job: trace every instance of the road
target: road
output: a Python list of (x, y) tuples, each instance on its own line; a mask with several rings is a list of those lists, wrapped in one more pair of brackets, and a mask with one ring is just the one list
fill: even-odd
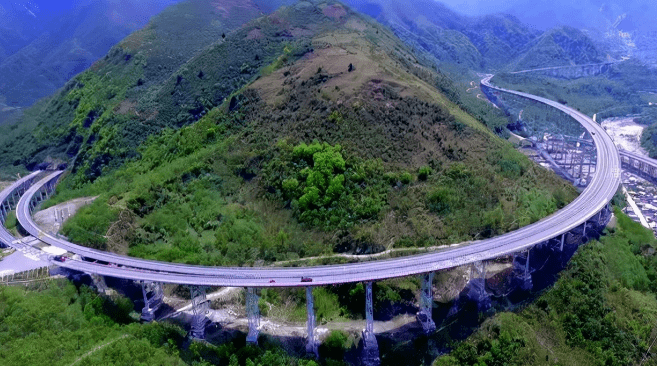
[[(21, 198), (17, 207), (17, 218), (25, 230), (45, 243), (78, 254), (84, 258), (109, 262), (115, 265), (106, 265), (71, 259), (57, 265), (90, 273), (128, 279), (192, 285), (240, 287), (280, 287), (313, 286), (379, 280), (421, 274), (455, 267), (523, 251), (535, 245), (566, 233), (583, 224), (603, 209), (615, 194), (620, 184), (620, 159), (614, 143), (602, 128), (589, 117), (569, 107), (547, 99), (524, 93), (494, 87), (490, 83), (491, 75), (480, 82), (491, 89), (513, 94), (551, 106), (569, 114), (590, 133), (597, 148), (597, 172), (585, 190), (571, 203), (556, 213), (533, 224), (497, 237), (465, 244), (445, 251), (385, 260), (351, 264), (292, 268), (224, 267), (206, 267), (145, 260), (86, 248), (41, 231), (31, 218), (29, 202), (41, 187), (56, 180), (62, 172), (53, 172), (30, 188)], [(311, 277), (313, 282), (301, 282), (301, 277)]]

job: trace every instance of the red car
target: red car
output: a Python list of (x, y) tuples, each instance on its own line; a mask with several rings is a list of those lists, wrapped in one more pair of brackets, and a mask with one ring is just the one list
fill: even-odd
[(269, 281), (269, 283), (275, 283), (276, 281), (272, 279), (272, 280)]
[(53, 259), (56, 261), (61, 262), (65, 262), (66, 258), (67, 257), (61, 256), (55, 256)]
[(308, 277), (302, 277), (301, 280), (301, 282), (312, 282), (312, 278)]

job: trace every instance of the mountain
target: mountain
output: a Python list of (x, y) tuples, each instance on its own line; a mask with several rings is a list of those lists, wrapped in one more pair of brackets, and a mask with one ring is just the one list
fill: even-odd
[(477, 17), (470, 17), (459, 14), (451, 10), (447, 6), (432, 0), (422, 0), (402, 3), (389, 0), (348, 0), (348, 4), (388, 26), (404, 41), (425, 52), (439, 63), (454, 63), (478, 70), (503, 67), (517, 56), (519, 51), (540, 33), (523, 24), (514, 17), (500, 14)]
[[(105, 55), (112, 46), (129, 34), (145, 25), (151, 16), (156, 14), (177, 0), (102, 0), (100, 1), (65, 2), (55, 9), (47, 9), (49, 3), (29, 2), (13, 2), (0, 8), (0, 50), (0, 111), (17, 112), (16, 108), (29, 106), (37, 100), (54, 92), (73, 76), (88, 68), (93, 62)], [(8, 118), (7, 113), (0, 113), (0, 123)]]
[(552, 29), (543, 33), (541, 36), (531, 42), (527, 48), (523, 50), (522, 55), (518, 59), (514, 61), (511, 67), (512, 71), (559, 66), (565, 66), (600, 63), (606, 61), (604, 54), (599, 51), (593, 41), (580, 30), (570, 27), (565, 26)]
[[(98, 137), (101, 123), (105, 126), (104, 132), (111, 128), (115, 136), (121, 141), (111, 155), (121, 155), (123, 159), (133, 155), (134, 148), (150, 134), (167, 126), (178, 126), (198, 118), (199, 111), (185, 114), (178, 110), (181, 106), (163, 98), (162, 89), (169, 79), (178, 80), (173, 73), (198, 52), (216, 42), (221, 42), (226, 34), (262, 14), (255, 4), (248, 2), (190, 0), (171, 6), (152, 19), (148, 26), (130, 35), (113, 48), (87, 71), (70, 80), (61, 90), (26, 110), (24, 116), (9, 129), (7, 148), (2, 155), (5, 162), (16, 166), (23, 165), (31, 168), (49, 156), (66, 161), (78, 155), (82, 146), (86, 149), (91, 148)], [(123, 128), (124, 121), (150, 121), (141, 129)], [(15, 153), (11, 153), (14, 145), (22, 146)], [(235, 85), (226, 85), (228, 95)], [(99, 161), (107, 160), (104, 153), (99, 155)], [(160, 108), (168, 110), (166, 116), (162, 115)], [(96, 127), (90, 126), (98, 119)], [(200, 108), (196, 105), (190, 109)]]
[[(0, 159), (3, 169), (68, 165), (71, 169), (58, 188), (57, 200), (90, 195), (100, 197), (69, 222), (63, 232), (74, 241), (135, 256), (190, 263), (237, 265), (286, 260), (335, 252), (369, 253), (389, 248), (420, 247), (488, 237), (531, 223), (561, 207), (577, 194), (571, 186), (532, 162), (444, 96), (435, 85), (448, 90), (445, 79), (389, 30), (337, 2), (302, 1), (263, 16), (255, 2), (193, 0), (180, 3), (154, 18), (150, 25), (126, 38), (89, 69), (71, 80), (57, 94), (26, 111), (23, 124), (3, 128)], [(208, 46), (195, 39), (207, 36)]]

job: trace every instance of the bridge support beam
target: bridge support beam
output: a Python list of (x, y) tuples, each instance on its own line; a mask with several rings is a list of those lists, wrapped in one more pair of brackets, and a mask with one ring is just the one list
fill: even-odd
[(470, 281), (468, 285), (470, 288), (468, 295), (469, 301), (475, 301), (477, 304), (478, 311), (482, 312), (488, 310), (491, 306), (490, 296), (486, 289), (486, 261), (472, 262), (470, 277)]
[(257, 289), (253, 288), (247, 288), (246, 295), (246, 309), (248, 320), (249, 329), (247, 337), (247, 342), (253, 344), (257, 344), (258, 337), (259, 333), (260, 320), (259, 301), (259, 297), (257, 294)]
[(519, 254), (514, 256), (514, 271), (519, 282), (519, 286), (522, 290), (527, 291), (531, 290), (533, 286), (530, 269), (530, 249), (527, 250)]
[(150, 282), (142, 281), (141, 284), (144, 301), (144, 306), (142, 310), (141, 316), (141, 320), (148, 322), (153, 321), (155, 317), (155, 313), (163, 303), (163, 290), (161, 284), (156, 282)]
[(318, 344), (315, 333), (316, 323), (315, 313), (314, 308), (314, 299), (312, 291), (312, 287), (306, 287), (307, 318), (307, 335), (306, 352), (309, 354), (313, 354), (318, 358)]
[(585, 238), (586, 236), (587, 222), (585, 221), (583, 225), (583, 234), (582, 234)]
[(561, 235), (560, 244), (560, 252), (563, 252), (563, 250), (565, 239), (565, 235), (566, 235), (565, 233)]
[(193, 339), (205, 339), (205, 328), (210, 319), (206, 318), (209, 311), (209, 301), (206, 296), (206, 286), (189, 286), (192, 303), (192, 310), (193, 314), (190, 334)]
[(108, 289), (108, 287), (105, 281), (105, 277), (97, 274), (91, 274), (92, 281), (98, 292), (105, 293)]
[(436, 330), (436, 325), (432, 318), (433, 304), (433, 299), (432, 286), (434, 274), (435, 273), (432, 272), (422, 275), (422, 285), (420, 297), (420, 308), (416, 316), (417, 321), (421, 324), (425, 334), (430, 334)]
[(378, 345), (373, 328), (373, 297), (372, 282), (370, 281), (365, 282), (366, 302), (366, 327), (362, 333), (363, 341), (363, 345), (362, 364), (366, 366), (380, 366), (380, 361)]

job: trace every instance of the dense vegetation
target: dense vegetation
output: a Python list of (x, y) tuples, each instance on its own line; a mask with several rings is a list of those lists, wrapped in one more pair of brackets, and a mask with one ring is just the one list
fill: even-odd
[[(301, 359), (285, 352), (280, 345), (266, 337), (261, 337), (260, 347), (246, 346), (243, 336), (219, 345), (197, 342), (188, 342), (185, 331), (177, 326), (165, 323), (140, 324), (136, 321), (132, 301), (121, 296), (107, 297), (98, 295), (86, 286), (77, 288), (63, 279), (25, 288), (0, 286), (0, 340), (3, 346), (0, 350), (0, 362), (5, 366), (42, 364), (61, 365), (136, 365), (217, 365), (240, 366), (262, 365), (273, 366), (318, 366), (316, 361)], [(340, 350), (329, 342), (322, 350), (330, 365), (342, 365)]]
[(560, 66), (582, 65), (599, 63), (604, 61), (605, 57), (604, 53), (599, 51), (591, 39), (580, 30), (567, 26), (563, 26), (548, 30), (535, 39), (528, 45), (527, 49), (523, 49), (520, 56), (509, 66), (509, 71), (515, 71)]
[[(28, 107), (36, 101), (53, 93), (62, 86), (72, 77), (88, 68), (92, 63), (106, 54), (108, 50), (126, 36), (144, 26), (150, 18), (175, 1), (141, 0), (138, 5), (133, 2), (118, 3), (110, 1), (98, 1), (91, 3), (80, 3), (63, 6), (64, 10), (44, 9), (38, 5), (30, 10), (21, 5), (2, 9), (3, 27), (0, 38), (0, 72), (3, 76), (0, 86), (0, 125), (9, 120), (19, 111), (11, 107)], [(45, 2), (39, 5), (50, 5)], [(30, 15), (33, 10), (36, 14)]]
[(616, 214), (619, 220), (618, 229), (597, 241), (593, 241), (580, 248), (554, 286), (525, 308), (515, 313), (501, 313), (484, 322), (480, 330), (459, 345), (448, 355), (438, 359), (434, 365), (548, 365), (552, 364), (569, 365), (622, 365), (635, 364), (642, 360), (644, 365), (654, 365), (657, 350), (649, 348), (657, 336), (657, 299), (657, 258), (654, 254), (657, 241), (651, 231), (634, 222), (617, 209)]
[[(134, 149), (151, 134), (165, 127), (177, 127), (195, 120), (213, 103), (218, 104), (253, 75), (257, 68), (242, 70), (241, 65), (249, 63), (256, 52), (248, 41), (244, 46), (224, 45), (224, 36), (262, 13), (252, 4), (245, 6), (228, 2), (220, 9), (209, 1), (191, 0), (185, 1), (168, 8), (152, 20), (146, 28), (132, 34), (115, 46), (89, 69), (75, 77), (56, 93), (26, 110), (23, 117), (11, 126), (3, 126), (1, 164), (5, 173), (26, 168), (30, 170), (40, 163), (66, 163), (70, 161), (86, 180), (94, 180), (106, 166), (117, 167), (127, 158), (134, 156)], [(179, 69), (197, 53), (217, 42), (210, 54), (225, 61), (222, 69), (208, 66), (208, 59), (199, 59), (191, 70)], [(190, 82), (205, 80), (200, 85), (207, 89), (207, 83), (222, 85), (215, 91), (199, 95), (185, 90)], [(260, 63), (269, 62), (263, 50)], [(211, 67), (217, 74), (208, 72)]]

